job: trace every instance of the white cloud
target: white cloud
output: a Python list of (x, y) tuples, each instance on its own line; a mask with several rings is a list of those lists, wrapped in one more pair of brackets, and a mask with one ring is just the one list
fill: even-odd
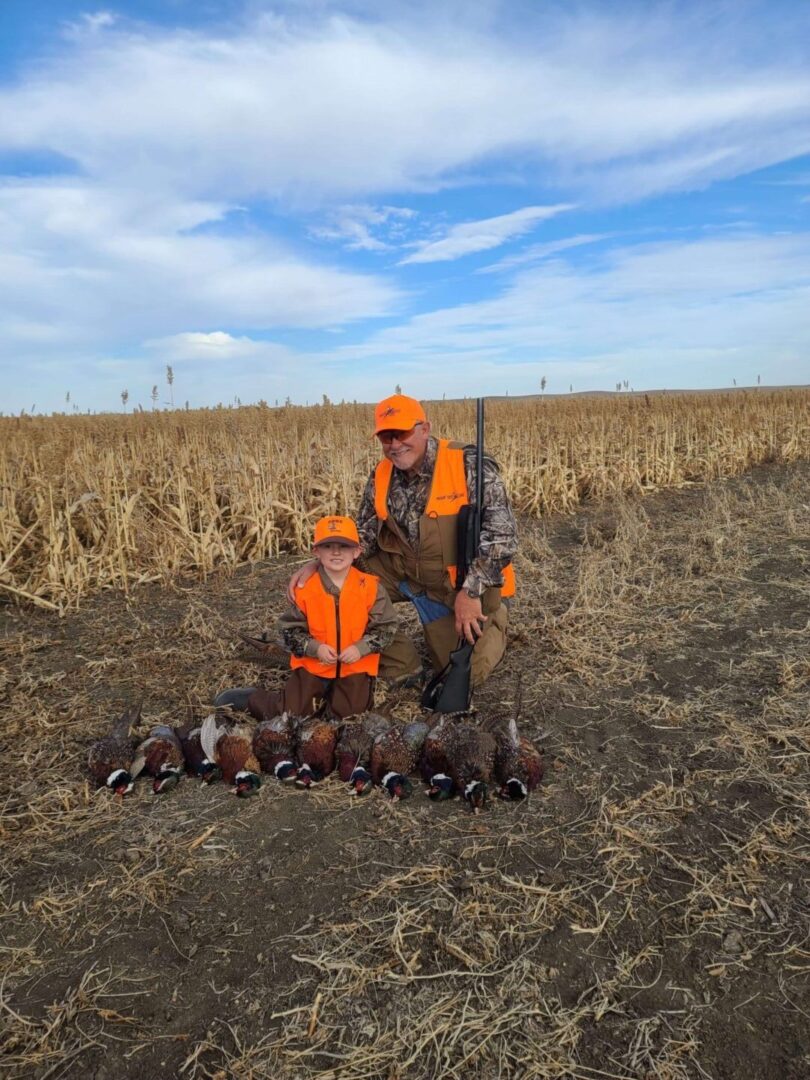
[[(380, 367), (389, 362), (434, 366), (447, 392), (472, 384), (489, 393), (500, 392), (492, 382), (487, 389), (478, 382), (483, 363), (559, 363), (575, 371), (581, 364), (605, 372), (601, 389), (609, 389), (617, 377), (633, 377), (635, 387), (660, 385), (664, 371), (664, 385), (707, 386), (707, 378), (719, 386), (748, 371), (778, 371), (781, 380), (807, 381), (807, 356), (810, 349), (810, 233), (773, 236), (724, 236), (616, 248), (585, 267), (567, 267), (558, 261), (522, 272), (496, 298), (433, 311), (374, 334), (350, 352)], [(333, 356), (338, 363), (346, 352), (338, 349)]]
[(462, 223), (451, 227), (442, 239), (420, 243), (416, 251), (400, 262), (404, 263), (425, 263), (455, 259), (468, 254), (493, 248), (530, 231), (541, 221), (546, 220), (560, 213), (574, 208), (572, 204), (559, 204), (550, 206), (529, 206), (513, 212), (482, 220)]
[[(55, 386), (67, 368), (95, 387), (100, 363), (123, 365), (105, 370), (153, 381), (161, 350), (141, 346), (146, 339), (207, 372), (194, 388), (222, 386), (206, 356), (219, 355), (234, 386), (250, 387), (260, 357), (274, 374), (290, 359), (292, 386), (304, 362), (314, 364), (312, 380), (331, 369), (342, 385), (371, 386), (380, 373), (356, 372), (356, 359), (443, 365), (435, 378), (482, 373), (536, 357), (565, 366), (587, 363), (606, 371), (623, 355), (654, 366), (665, 358), (771, 355), (789, 359), (807, 344), (803, 264), (810, 254), (804, 239), (748, 237), (700, 243), (637, 247), (585, 259), (586, 269), (565, 269), (565, 248), (595, 243), (596, 232), (538, 244), (487, 269), (522, 272), (488, 301), (446, 307), (377, 333), (362, 321), (401, 313), (405, 294), (391, 280), (312, 261), (312, 247), (297, 229), (302, 216), (316, 237), (361, 254), (395, 250), (416, 265), (493, 248), (533, 227), (538, 206), (459, 225), (410, 249), (413, 225), (449, 207), (448, 222), (487, 212), (468, 203), (413, 198), (470, 184), (521, 187), (527, 203), (586, 202), (591, 230), (599, 204), (630, 203), (645, 195), (696, 188), (810, 151), (810, 9), (787, 4), (776, 18), (755, 3), (736, 10), (732, 30), (720, 4), (602, 6), (477, 4), (461, 6), (359, 2), (366, 19), (329, 15), (335, 4), (281, 5), (285, 15), (241, 16), (226, 27), (189, 29), (131, 22), (106, 11), (91, 12), (0, 89), (0, 146), (6, 160), (69, 161), (75, 178), (12, 180), (0, 186), (0, 339), (7, 369)], [(313, 358), (259, 339), (280, 329), (357, 328), (358, 345)]]
[(88, 175), (182, 192), (186, 198), (208, 198), (213, 190), (238, 200), (261, 194), (302, 205), (372, 193), (432, 190), (500, 160), (533, 180), (573, 183), (597, 198), (623, 201), (644, 193), (703, 184), (810, 150), (810, 81), (801, 43), (807, 22), (798, 10), (782, 21), (783, 49), (753, 53), (740, 28), (730, 41), (725, 22), (696, 24), (680, 10), (633, 20), (623, 14), (611, 21), (595, 12), (539, 16), (520, 38), (503, 32), (480, 34), (415, 16), (410, 23), (359, 22), (341, 17), (297, 23), (294, 15), (239, 26), (229, 35), (160, 28), (130, 30), (118, 24), (78, 39), (68, 53), (44, 62), (0, 95), (0, 129), (7, 149), (47, 148), (77, 161)]
[(223, 331), (187, 331), (161, 338), (148, 340), (143, 344), (164, 362), (178, 363), (202, 361), (224, 362), (241, 360), (269, 364), (295, 364), (297, 358), (291, 350), (274, 342), (253, 339), (246, 335), (235, 336)]
[(63, 24), (63, 35), (68, 39), (79, 39), (85, 36), (97, 34), (113, 26), (117, 18), (115, 14), (105, 10), (92, 13), (82, 13), (78, 21), (70, 21)]
[(4, 349), (12, 358), (45, 340), (43, 328), (59, 328), (59, 342), (101, 348), (177, 333), (185, 327), (215, 324), (266, 329), (276, 327), (331, 327), (390, 313), (400, 303), (397, 289), (375, 277), (309, 263), (261, 233), (239, 236), (189, 229), (219, 220), (227, 209), (220, 203), (161, 198), (133, 189), (112, 190), (80, 181), (64, 182), (28, 181), (0, 185), (0, 320)]
[(348, 250), (390, 251), (401, 238), (405, 222), (415, 217), (417, 212), (409, 208), (392, 206), (344, 205), (329, 213), (326, 224), (311, 226), (310, 234), (321, 239), (341, 242)]
[[(143, 354), (127, 358), (106, 357), (81, 365), (75, 352), (64, 348), (60, 359), (31, 365), (49, 386), (69, 388), (81, 408), (90, 403), (116, 407), (122, 387), (130, 389), (130, 401), (148, 407), (151, 384), (164, 384), (165, 363), (176, 364), (175, 400), (195, 405), (221, 401), (293, 398), (297, 402), (320, 400), (321, 395), (369, 401), (391, 391), (396, 383), (417, 396), (537, 392), (542, 374), (549, 378), (548, 392), (610, 388), (626, 377), (636, 389), (663, 387), (699, 387), (754, 383), (759, 373), (765, 382), (807, 382), (810, 341), (810, 233), (770, 237), (726, 235), (613, 248), (585, 265), (567, 266), (559, 259), (522, 271), (492, 299), (434, 310), (329, 351), (314, 352), (216, 329), (184, 330), (148, 342)], [(26, 391), (4, 407), (30, 407), (30, 401), (46, 401), (43, 392)], [(89, 403), (75, 376), (79, 370), (95, 396)], [(60, 408), (64, 390), (53, 400)]]
[(537, 262), (563, 251), (609, 239), (614, 234), (606, 233), (580, 234), (541, 244), (532, 245), (521, 252), (503, 259), (494, 264), (479, 269), (476, 273), (485, 273), (500, 272), (513, 269), (533, 262)]

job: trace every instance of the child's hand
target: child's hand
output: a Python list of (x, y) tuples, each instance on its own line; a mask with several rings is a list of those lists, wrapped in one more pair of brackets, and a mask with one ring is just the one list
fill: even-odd
[(317, 657), (322, 663), (331, 665), (336, 663), (338, 659), (336, 651), (332, 646), (324, 643), (319, 645), (317, 652)]
[(342, 663), (352, 664), (358, 661), (361, 657), (361, 655), (357, 645), (350, 645), (342, 651), (339, 658)]

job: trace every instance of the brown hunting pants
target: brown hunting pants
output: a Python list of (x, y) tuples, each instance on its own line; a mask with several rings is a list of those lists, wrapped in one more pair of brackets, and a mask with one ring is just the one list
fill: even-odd
[[(482, 605), (487, 619), (484, 632), (475, 645), (472, 656), (472, 685), (477, 686), (486, 680), (505, 654), (507, 639), (508, 613), (498, 590), (492, 589), (485, 594)], [(379, 675), (384, 678), (396, 678), (419, 672), (421, 668), (420, 656), (413, 642), (403, 632), (398, 632), (390, 644), (381, 654)], [(434, 670), (438, 672), (447, 664), (450, 654), (458, 645), (458, 635), (455, 629), (455, 616), (451, 614), (422, 625), (428, 651)], [(405, 602), (406, 598), (399, 592), (399, 581), (384, 551), (378, 553), (365, 560), (369, 572), (379, 576), (393, 603)]]
[(373, 678), (365, 673), (355, 674), (330, 680), (313, 675), (303, 667), (292, 670), (283, 688), (276, 691), (257, 689), (250, 697), (248, 707), (251, 714), (257, 719), (272, 718), (285, 711), (298, 716), (309, 716), (316, 712), (322, 701), (326, 701), (328, 713), (339, 721), (359, 714), (370, 708), (373, 702)]

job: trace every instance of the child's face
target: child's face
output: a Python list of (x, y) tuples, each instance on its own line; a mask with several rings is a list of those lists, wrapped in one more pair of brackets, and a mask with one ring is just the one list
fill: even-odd
[(314, 547), (314, 553), (320, 564), (328, 571), (335, 573), (341, 573), (349, 568), (361, 552), (360, 546), (334, 542), (324, 542)]

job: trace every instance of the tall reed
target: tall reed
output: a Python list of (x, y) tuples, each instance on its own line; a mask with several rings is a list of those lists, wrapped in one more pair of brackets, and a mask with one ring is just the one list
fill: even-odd
[[(307, 408), (293, 406), (77, 416), (0, 418), (0, 591), (12, 598), (62, 610), (98, 588), (130, 589), (136, 584), (190, 572), (200, 574), (307, 548), (315, 519), (328, 512), (352, 513), (379, 451), (370, 435), (371, 406), (326, 404)], [(733, 475), (765, 461), (790, 461), (810, 456), (810, 390), (781, 390), (542, 399), (496, 399), (487, 406), (487, 448), (498, 460), (516, 508), (531, 515), (570, 511), (584, 500), (601, 499), (620, 492), (641, 492)], [(473, 401), (431, 402), (429, 412), (436, 432), (471, 441), (475, 437)]]

